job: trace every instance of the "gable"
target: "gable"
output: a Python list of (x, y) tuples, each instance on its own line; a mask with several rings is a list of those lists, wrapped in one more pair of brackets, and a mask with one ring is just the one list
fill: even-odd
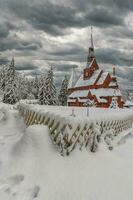
[(108, 73), (103, 83), (103, 87), (106, 88), (108, 87), (112, 79), (111, 78), (110, 74)]
[(93, 74), (95, 70), (99, 69), (97, 62), (95, 58), (94, 57), (92, 61), (89, 66), (90, 67), (85, 68), (84, 70), (84, 74), (83, 75), (84, 79), (89, 79)]
[(99, 69), (100, 70), (95, 70), (92, 76), (88, 79), (85, 79), (84, 81), (83, 74), (81, 75), (75, 86), (76, 87), (80, 87), (85, 86), (94, 85), (96, 80), (99, 75), (100, 72), (101, 74), (101, 70)]
[(103, 85), (103, 84), (107, 77), (109, 73), (107, 72), (103, 72), (100, 77), (96, 84), (99, 85)]

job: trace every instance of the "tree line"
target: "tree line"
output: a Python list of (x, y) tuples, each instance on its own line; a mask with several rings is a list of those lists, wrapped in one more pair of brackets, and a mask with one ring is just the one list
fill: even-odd
[(38, 99), (39, 104), (44, 105), (60, 105), (65, 106), (67, 105), (68, 89), (68, 80), (67, 76), (64, 77), (61, 84), (59, 91), (57, 91), (57, 88), (54, 83), (54, 76), (52, 67), (48, 70), (47, 74), (43, 74), (35, 77), (31, 79), (28, 78), (24, 75), (18, 73), (15, 69), (15, 65), (14, 58), (13, 58), (9, 66), (2, 66), (0, 70), (0, 90), (2, 95), (2, 99), (3, 103), (12, 104), (16, 104), (19, 100), (24, 99)]

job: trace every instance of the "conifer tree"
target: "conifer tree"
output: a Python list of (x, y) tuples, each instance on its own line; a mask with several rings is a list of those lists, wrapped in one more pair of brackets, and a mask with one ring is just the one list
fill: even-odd
[(64, 81), (63, 79), (60, 91), (58, 98), (59, 100), (59, 104), (63, 106), (66, 106), (67, 104), (68, 90), (68, 80), (66, 76), (65, 75)]
[(42, 86), (41, 90), (40, 91), (40, 95), (39, 100), (40, 104), (51, 105), (56, 105), (57, 103), (56, 87), (55, 86), (53, 82), (53, 72), (52, 67), (48, 72), (43, 85)]
[(26, 83), (27, 95), (26, 99), (35, 99), (35, 97), (33, 91), (33, 80), (31, 79), (26, 78)]
[(5, 87), (7, 83), (8, 77), (7, 75), (8, 67), (4, 66), (2, 66), (0, 73), (0, 88), (3, 92), (5, 89)]
[(14, 58), (13, 58), (9, 67), (7, 70), (6, 78), (5, 81), (4, 92), (3, 101), (4, 103), (15, 104), (19, 99), (18, 81), (18, 78), (16, 74), (15, 69)]
[(14, 58), (12, 58), (11, 64), (10, 64), (8, 69), (7, 72), (8, 81), (7, 84), (12, 82), (13, 81), (14, 81), (16, 73), (15, 72), (15, 67)]
[(45, 79), (46, 77), (43, 75), (42, 75), (39, 80), (39, 89), (38, 96), (39, 102), (40, 104), (44, 104), (44, 101), (43, 100), (45, 95), (44, 91)]
[(35, 97), (35, 99), (38, 99), (39, 87), (39, 81), (37, 75), (34, 79), (32, 86), (32, 92)]
[(18, 86), (17, 88), (18, 85), (17, 80), (16, 78), (13, 82), (9, 83), (8, 84), (5, 89), (4, 93), (3, 100), (4, 103), (13, 104), (17, 103), (19, 101), (19, 97)]
[(18, 81), (19, 93), (20, 99), (27, 99), (28, 93), (28, 89), (27, 85), (28, 85), (27, 81), (24, 75), (22, 74), (18, 76)]

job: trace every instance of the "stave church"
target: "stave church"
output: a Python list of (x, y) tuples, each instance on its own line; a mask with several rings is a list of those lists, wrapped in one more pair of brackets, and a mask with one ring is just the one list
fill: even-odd
[[(77, 107), (92, 106), (106, 108), (113, 108), (113, 106), (120, 108), (123, 108), (124, 104), (124, 99), (123, 101), (122, 95), (117, 82), (117, 78), (115, 72), (115, 68), (113, 68), (112, 73), (112, 74), (100, 68), (97, 61), (95, 54), (93, 41), (92, 30), (91, 33), (91, 45), (90, 45), (88, 54), (87, 59), (87, 64), (83, 71), (81, 75), (75, 84), (72, 83), (73, 77), (70, 78), (71, 79), (71, 83), (69, 83), (68, 92), (69, 96), (68, 97), (68, 106), (79, 106)], [(73, 76), (73, 72), (72, 75)]]

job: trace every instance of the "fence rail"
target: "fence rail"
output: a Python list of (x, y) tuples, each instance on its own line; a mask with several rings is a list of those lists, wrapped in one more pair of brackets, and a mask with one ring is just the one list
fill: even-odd
[(87, 119), (82, 121), (83, 122), (80, 121), (75, 117), (70, 116), (68, 117), (65, 116), (63, 117), (59, 115), (52, 112), (47, 111), (38, 111), (35, 109), (36, 105), (29, 106), (28, 104), (24, 103), (20, 103), (18, 106), (19, 111), (21, 115), (22, 115), (27, 126), (35, 124), (42, 124), (48, 126), (50, 131), (50, 135), (54, 143), (58, 148), (58, 149), (62, 155), (68, 155), (76, 148), (77, 148), (81, 149), (85, 147), (86, 148), (93, 152), (95, 152), (98, 146), (98, 142), (101, 140), (101, 136), (104, 138), (108, 145), (110, 145), (110, 140), (111, 140), (117, 135), (123, 131), (132, 128), (133, 122), (133, 114), (130, 114), (123, 118), (121, 115), (119, 119), (114, 117), (112, 120), (103, 120), (97, 119), (92, 121)]

